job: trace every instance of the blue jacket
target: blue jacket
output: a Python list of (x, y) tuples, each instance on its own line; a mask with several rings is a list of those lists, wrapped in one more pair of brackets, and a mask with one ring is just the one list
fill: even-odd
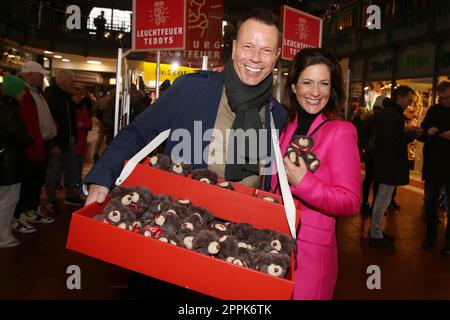
[[(223, 89), (223, 78), (221, 73), (209, 72), (201, 72), (180, 77), (173, 84), (154, 104), (148, 108), (132, 123), (121, 130), (92, 168), (83, 182), (85, 184), (96, 184), (111, 188), (121, 172), (125, 160), (130, 159), (161, 132), (167, 129), (172, 129), (165, 148), (164, 153), (170, 155), (175, 146), (179, 149), (181, 144), (186, 147), (183, 151), (189, 150), (185, 154), (181, 154), (181, 158), (188, 163), (193, 163), (193, 168), (206, 168), (207, 164), (203, 158), (203, 151), (209, 146), (212, 131), (214, 127)], [(271, 109), (276, 128), (281, 129), (285, 122), (286, 114), (284, 108), (271, 96), (265, 107), (266, 128), (270, 129), (270, 113)], [(184, 129), (191, 133), (192, 141), (181, 141), (177, 133)], [(264, 181), (264, 189), (268, 190), (270, 186), (270, 175), (266, 175)], [(201, 130), (194, 130), (194, 121), (201, 121)], [(270, 134), (266, 142), (270, 145)]]

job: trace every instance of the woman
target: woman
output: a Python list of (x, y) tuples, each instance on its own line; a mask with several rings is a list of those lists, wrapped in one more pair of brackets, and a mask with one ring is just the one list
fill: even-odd
[[(313, 173), (307, 170), (305, 163), (301, 158), (299, 167), (295, 165), (285, 156), (284, 163), (288, 180), (293, 196), (301, 201), (301, 224), (297, 236), (297, 268), (295, 272), (295, 284), (293, 299), (332, 299), (337, 277), (337, 248), (335, 230), (337, 216), (348, 216), (354, 214), (359, 210), (360, 198), (360, 160), (355, 127), (349, 122), (338, 120), (338, 110), (344, 98), (340, 65), (336, 58), (322, 49), (313, 48), (300, 50), (292, 64), (286, 83), (287, 124), (280, 137), (281, 153), (285, 153), (293, 135), (308, 135), (314, 139), (312, 150), (320, 161), (320, 167)], [(272, 192), (279, 192), (277, 177), (274, 176), (271, 183)]]

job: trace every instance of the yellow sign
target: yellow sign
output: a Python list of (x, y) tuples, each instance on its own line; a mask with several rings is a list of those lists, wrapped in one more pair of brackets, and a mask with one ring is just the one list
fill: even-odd
[[(198, 69), (185, 67), (180, 66), (180, 67), (175, 68), (168, 64), (160, 64), (160, 84), (167, 79), (172, 83), (177, 78), (182, 75), (190, 73), (194, 73)], [(143, 62), (140, 69), (144, 71), (142, 75), (146, 85), (150, 87), (155, 87), (156, 75), (156, 63), (147, 62)]]

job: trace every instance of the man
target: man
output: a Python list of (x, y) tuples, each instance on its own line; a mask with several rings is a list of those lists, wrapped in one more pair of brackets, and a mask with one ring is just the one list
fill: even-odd
[(22, 233), (30, 233), (36, 231), (36, 228), (28, 223), (50, 223), (55, 222), (53, 218), (45, 216), (41, 211), (40, 202), (41, 190), (45, 182), (47, 162), (47, 149), (49, 141), (55, 137), (57, 133), (57, 129), (44, 96), (42, 94), (43, 79), (49, 72), (42, 67), (39, 63), (32, 61), (28, 61), (23, 64), (20, 72), (20, 75), (25, 82), (25, 89), (23, 101), (20, 106), (21, 116), (29, 135), (33, 137), (33, 143), (26, 148), (26, 164), (21, 185), (20, 199), (17, 205), (13, 222), (13, 229)]
[[(438, 209), (440, 192), (442, 187), (448, 196), (443, 198), (448, 202), (444, 207), (449, 208), (450, 176), (450, 82), (444, 81), (437, 86), (437, 92), (439, 99), (439, 103), (432, 106), (428, 111), (421, 125), (424, 131), (424, 137), (425, 145), (423, 151), (424, 156), (423, 175), (425, 182), (425, 210), (427, 226), (427, 234), (425, 239), (422, 244), (422, 248), (427, 249), (435, 246), (438, 235)], [(444, 246), (442, 250), (442, 254), (450, 254), (450, 223), (447, 223)]]
[[(194, 168), (208, 168), (216, 172), (220, 177), (258, 187), (261, 157), (252, 162), (238, 163), (230, 155), (239, 156), (223, 147), (214, 136), (232, 129), (241, 130), (266, 128), (270, 133), (270, 112), (272, 112), (276, 128), (280, 129), (285, 121), (285, 112), (281, 105), (271, 96), (273, 70), (280, 53), (281, 26), (278, 19), (272, 12), (256, 8), (238, 27), (237, 38), (233, 42), (232, 59), (221, 73), (208, 72), (183, 76), (177, 79), (164, 95), (160, 97), (153, 106), (148, 108), (131, 124), (122, 130), (90, 171), (84, 182), (90, 185), (86, 204), (93, 202), (103, 203), (110, 189), (122, 170), (124, 160), (131, 158), (158, 134), (167, 129), (173, 129), (165, 147), (165, 154), (171, 155), (178, 142), (173, 133), (175, 129), (179, 128), (191, 133), (201, 125), (202, 134), (190, 135), (195, 139), (199, 139), (198, 143), (192, 143), (182, 156), (184, 160), (193, 163)], [(266, 189), (270, 184), (269, 174), (262, 184)], [(208, 159), (204, 159), (202, 151), (209, 147)], [(226, 163), (215, 160), (220, 158), (227, 159)], [(209, 133), (208, 139), (203, 139), (204, 133)], [(270, 147), (270, 134), (266, 140)], [(202, 146), (201, 150), (194, 149), (198, 145)], [(213, 136), (210, 129), (215, 129)], [(209, 145), (213, 140), (215, 145)], [(247, 154), (241, 155), (245, 158)]]
[(376, 197), (373, 208), (372, 217), (372, 222), (369, 240), (369, 243), (378, 249), (392, 251), (396, 249), (393, 241), (393, 237), (387, 235), (382, 231), (381, 226), (385, 211), (389, 207), (395, 187), (399, 185), (407, 185), (409, 182), (409, 169), (407, 149), (407, 145), (421, 134), (421, 128), (409, 128), (405, 127), (405, 117), (402, 112), (413, 102), (414, 90), (407, 86), (400, 86), (393, 91), (392, 99), (386, 98), (383, 102), (384, 109), (380, 113), (376, 120), (375, 161), (375, 175), (374, 180), (379, 183), (378, 191)]
[(96, 28), (96, 38), (97, 40), (101, 40), (103, 38), (105, 30), (106, 20), (104, 16), (105, 12), (101, 10), (101, 14), (94, 19), (94, 24)]
[(45, 91), (45, 95), (53, 117), (59, 130), (49, 149), (49, 158), (45, 183), (47, 199), (47, 210), (51, 213), (58, 211), (58, 204), (56, 200), (56, 186), (61, 168), (64, 168), (64, 182), (65, 198), (64, 203), (71, 205), (82, 205), (83, 201), (82, 202), (75, 190), (75, 177), (74, 179), (75, 165), (76, 131), (76, 111), (71, 98), (71, 92), (74, 88), (73, 81), (73, 72), (69, 70), (60, 70), (56, 76), (56, 84), (47, 87)]

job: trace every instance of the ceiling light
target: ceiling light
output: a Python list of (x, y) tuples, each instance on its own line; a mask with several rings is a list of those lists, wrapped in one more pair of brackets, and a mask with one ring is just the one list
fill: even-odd
[(49, 59), (46, 57), (44, 57), (43, 60), (46, 61)]
[(65, 58), (61, 60), (64, 62), (70, 62), (70, 60), (69, 59), (65, 59)]
[(43, 52), (46, 54), (53, 54), (53, 52), (51, 51), (47, 51), (47, 50)]
[(102, 64), (102, 62), (101, 61), (93, 60), (87, 60), (86, 62), (90, 64)]
[(54, 55), (53, 57), (57, 59), (61, 59), (63, 57), (60, 55)]

